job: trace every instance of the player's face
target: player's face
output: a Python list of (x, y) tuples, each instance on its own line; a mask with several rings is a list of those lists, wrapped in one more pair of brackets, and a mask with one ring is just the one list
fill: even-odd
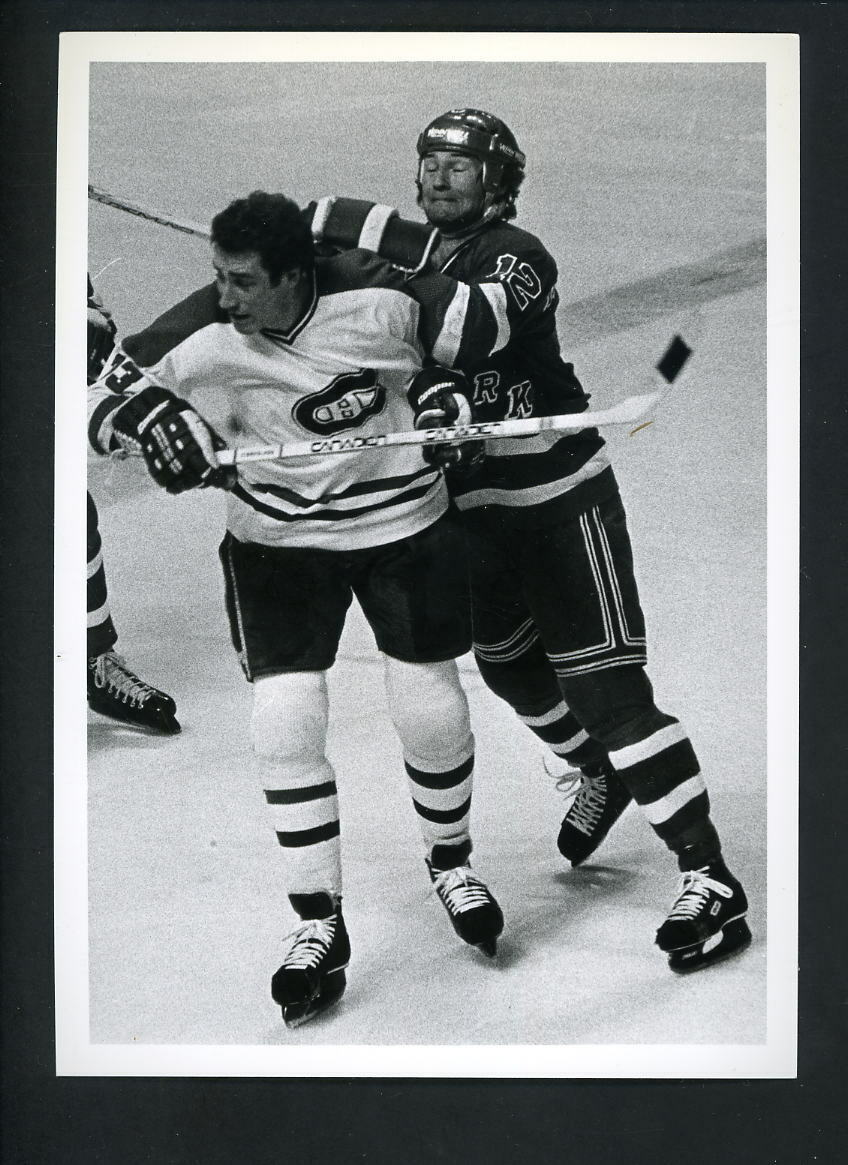
[(252, 251), (235, 254), (226, 252), (213, 245), (212, 255), (220, 304), (236, 330), (242, 334), (252, 334), (266, 328), (284, 330), (293, 323), (300, 307), (299, 289), (300, 272), (284, 272), (279, 284), (273, 285), (258, 253)]
[(482, 185), (482, 162), (475, 158), (446, 151), (436, 151), (425, 156), (422, 163), (420, 174), (422, 207), (429, 221), (434, 225), (448, 232), (452, 225), (463, 225), (482, 215), (485, 196)]

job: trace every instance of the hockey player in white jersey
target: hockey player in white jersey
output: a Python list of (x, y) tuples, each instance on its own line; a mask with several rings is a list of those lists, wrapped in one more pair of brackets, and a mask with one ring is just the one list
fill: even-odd
[[(440, 470), (424, 461), (417, 447), (247, 465), (237, 478), (218, 465), (215, 450), (236, 431), (243, 442), (266, 442), (412, 428), (424, 359), (448, 364), (493, 352), (509, 338), (509, 314), (501, 287), (470, 289), (438, 273), (414, 280), (365, 251), (316, 259), (311, 232), (298, 207), (283, 196), (257, 192), (233, 203), (212, 221), (214, 285), (194, 294), (120, 347), (89, 394), (89, 438), (99, 453), (127, 450), (143, 454), (152, 477), (170, 492), (212, 485), (229, 489), (227, 530), (220, 550), (233, 643), (254, 693), (251, 738), (285, 863), (288, 899), (302, 921), (289, 936), (283, 963), (272, 979), (272, 993), (288, 1025), (301, 1023), (340, 997), (351, 950), (341, 908), (342, 878), (336, 775), (326, 755), (328, 708), (327, 681), (352, 595), (357, 597), (383, 655), (389, 711), (400, 740), (431, 879), (459, 937), (492, 956), (504, 921), (498, 904), (470, 865), (470, 816), (474, 743), (455, 658), (471, 647), (464, 553)], [(210, 388), (227, 400), (217, 431), (188, 402)]]

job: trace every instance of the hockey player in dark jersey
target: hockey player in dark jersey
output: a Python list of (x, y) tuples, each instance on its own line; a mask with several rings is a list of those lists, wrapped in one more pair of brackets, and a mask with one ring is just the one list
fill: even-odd
[[(412, 446), (370, 450), (350, 458), (318, 453), (292, 461), (246, 464), (235, 481), (215, 457), (223, 436), (263, 442), (411, 429), (415, 415), (405, 392), (427, 358), (449, 364), (486, 355), (508, 340), (511, 313), (501, 286), (470, 290), (437, 273), (414, 280), (365, 250), (316, 259), (310, 228), (296, 205), (283, 196), (257, 192), (232, 204), (212, 221), (212, 251), (216, 282), (171, 309), (140, 334), (125, 339), (89, 393), (89, 437), (94, 450), (141, 452), (154, 479), (171, 493), (211, 485), (228, 489), (227, 531), (220, 549), (232, 639), (254, 693), (250, 736), (285, 863), (288, 899), (302, 921), (288, 937), (283, 963), (272, 978), (272, 994), (289, 1026), (301, 1023), (340, 998), (351, 949), (343, 916), (339, 809), (335, 773), (326, 755), (328, 720), (327, 672), (334, 661), (347, 609), (356, 595), (383, 656), (388, 710), (400, 740), (431, 879), (459, 937), (492, 956), (504, 922), (499, 906), (471, 865), (470, 814), (474, 743), (455, 660), (471, 643), (463, 538), (450, 511), (443, 475)], [(201, 404), (206, 389), (227, 402), (220, 417)]]
[[(176, 717), (176, 705), (170, 696), (140, 679), (129, 667), (124, 657), (115, 652), (118, 637), (110, 611), (97, 508), (90, 492), (87, 496), (87, 695), (89, 707), (96, 712), (123, 723), (165, 734), (177, 733), (181, 729)], [(110, 314), (95, 295), (89, 277), (87, 295), (87, 373), (89, 386), (95, 382), (115, 346), (116, 327)]]
[[(655, 937), (674, 971), (694, 970), (740, 950), (750, 942), (745, 892), (725, 864), (696, 755), (680, 721), (657, 707), (646, 671), (646, 638), (624, 509), (603, 439), (594, 428), (565, 436), (556, 434), (456, 448), (434, 447), (427, 455), (448, 469), (455, 503), (463, 514), (469, 553), (475, 655), (484, 680), (548, 746), (582, 772), (582, 784), (560, 830), (559, 849), (575, 865), (593, 853), (632, 798), (676, 858), (682, 875), (672, 908)], [(417, 181), (420, 207), (441, 236), (430, 266), (471, 285), (501, 283), (514, 314), (509, 342), (484, 360), (456, 361), (466, 377), (434, 374), (429, 387), (420, 382), (419, 427), (452, 422), (469, 399), (474, 420), (581, 412), (589, 401), (570, 365), (561, 359), (555, 316), (558, 303), (555, 262), (537, 237), (511, 224), (526, 160), (509, 128), (491, 113), (459, 108), (434, 119), (419, 136)]]

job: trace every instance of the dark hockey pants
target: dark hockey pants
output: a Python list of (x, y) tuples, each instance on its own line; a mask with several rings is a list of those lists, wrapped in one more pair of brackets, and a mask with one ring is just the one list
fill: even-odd
[(617, 494), (573, 520), (540, 529), (507, 528), (488, 516), (468, 523), (475, 658), (487, 687), (512, 706), (523, 722), (569, 761), (582, 766), (606, 755), (657, 833), (685, 866), (701, 864), (718, 854), (718, 838), (709, 820), (709, 800), (694, 750), (677, 719), (658, 709), (644, 665), (646, 658), (645, 632), (624, 509)]

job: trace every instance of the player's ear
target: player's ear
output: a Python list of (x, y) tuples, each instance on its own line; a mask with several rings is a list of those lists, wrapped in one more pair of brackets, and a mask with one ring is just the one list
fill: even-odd
[(305, 279), (306, 274), (303, 268), (297, 267), (283, 271), (278, 282), (277, 286), (289, 291), (293, 290), (301, 281)]

